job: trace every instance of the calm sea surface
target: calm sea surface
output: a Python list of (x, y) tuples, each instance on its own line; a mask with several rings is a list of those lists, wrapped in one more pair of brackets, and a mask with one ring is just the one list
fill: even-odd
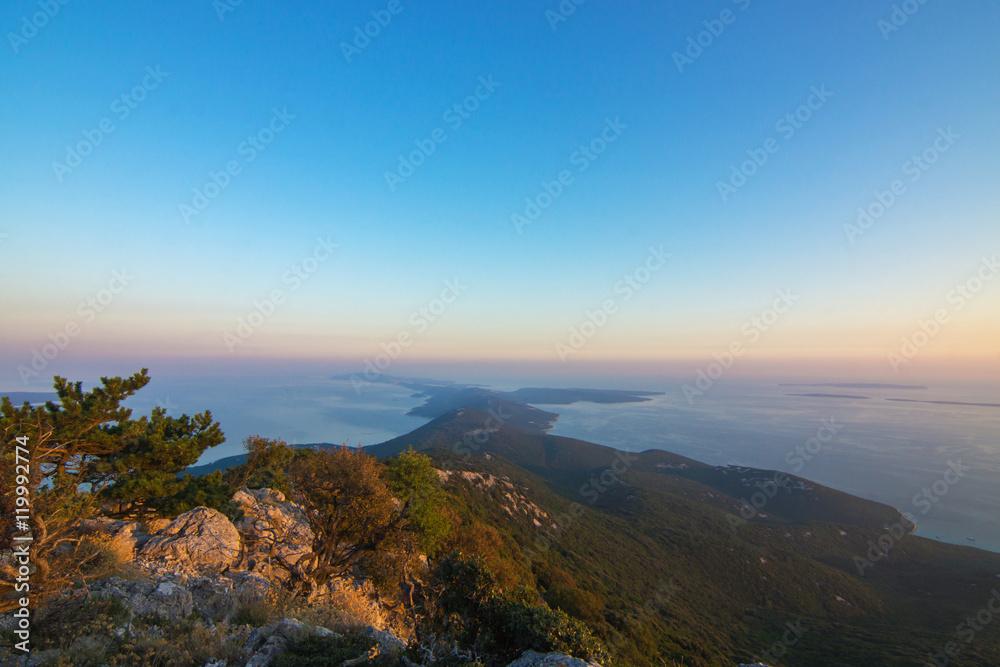
[[(1000, 392), (984, 388), (929, 387), (925, 390), (861, 389), (780, 386), (776, 383), (721, 384), (689, 404), (675, 382), (647, 382), (639, 384), (629, 381), (596, 383), (587, 386), (661, 390), (667, 393), (647, 403), (598, 405), (542, 406), (561, 415), (552, 432), (632, 451), (664, 449), (715, 465), (739, 465), (796, 472), (796, 455), (816, 433), (825, 418), (840, 427), (836, 437), (801, 465), (800, 476), (837, 489), (897, 507), (915, 517), (921, 535), (1000, 552), (1000, 408), (894, 402), (890, 398), (1000, 404)], [(372, 445), (403, 434), (426, 423), (427, 419), (405, 416), (405, 412), (423, 402), (409, 390), (387, 385), (370, 385), (359, 395), (348, 382), (332, 382), (323, 377), (215, 378), (157, 378), (128, 404), (140, 414), (159, 404), (175, 415), (210, 409), (226, 433), (227, 442), (203, 456), (202, 462), (241, 452), (241, 439), (256, 434), (297, 443), (327, 442)], [(868, 399), (789, 396), (809, 393), (844, 394)], [(950, 466), (959, 466), (964, 475), (947, 483), (943, 481)], [(540, 379), (525, 380), (524, 384), (497, 387), (546, 386)], [(921, 499), (925, 487), (936, 502)]]
[[(716, 388), (690, 403), (676, 390), (642, 404), (606, 405), (582, 404), (552, 408), (561, 415), (552, 433), (592, 441), (626, 450), (664, 449), (715, 465), (739, 465), (792, 472), (825, 485), (893, 506), (913, 516), (920, 535), (1000, 552), (1000, 408), (895, 402), (886, 398), (954, 401), (976, 403), (1000, 403), (1000, 393), (986, 390), (950, 389), (905, 390), (786, 387), (774, 385), (750, 384)], [(825, 418), (840, 426), (837, 436), (807, 461), (795, 452), (815, 436)], [(788, 396), (800, 393), (845, 394), (869, 399)], [(952, 464), (962, 472), (961, 478), (953, 473), (944, 478)]]

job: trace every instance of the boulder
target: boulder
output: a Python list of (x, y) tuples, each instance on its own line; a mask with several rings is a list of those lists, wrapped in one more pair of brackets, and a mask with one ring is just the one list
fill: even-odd
[(555, 652), (543, 654), (528, 650), (520, 658), (508, 665), (508, 667), (601, 667), (598, 663), (590, 662)]
[(318, 627), (311, 627), (295, 619), (286, 619), (257, 630), (253, 634), (250, 641), (251, 646), (261, 645), (246, 664), (246, 667), (266, 667), (274, 657), (285, 651), (290, 640), (296, 639), (308, 634), (313, 634), (323, 637), (336, 635), (331, 630)]
[(192, 596), (194, 609), (203, 617), (212, 621), (225, 619), (235, 611), (236, 607), (237, 597), (234, 593), (234, 580), (224, 577), (204, 577), (188, 581), (187, 588)]
[(362, 635), (378, 642), (380, 653), (394, 655), (406, 649), (406, 644), (390, 632), (380, 630), (373, 626), (369, 626), (361, 632)]
[(303, 509), (294, 503), (287, 501), (280, 491), (265, 488), (251, 490), (243, 487), (231, 499), (243, 510), (244, 516), (234, 525), (243, 539), (245, 549), (244, 564), (247, 569), (273, 579), (287, 580), (289, 576), (287, 570), (311, 551), (314, 537)]
[(106, 517), (97, 517), (81, 521), (81, 527), (86, 531), (102, 533), (109, 538), (109, 546), (116, 551), (127, 556), (131, 555), (149, 539), (149, 535), (141, 531), (138, 523), (127, 523)]
[(144, 522), (145, 533), (146, 532), (150, 534), (156, 534), (168, 527), (172, 523), (170, 519), (161, 518), (159, 519), (151, 519)]
[(0, 652), (0, 665), (7, 667), (39, 667), (45, 663), (67, 656), (64, 651), (57, 649), (51, 649), (44, 651), (32, 651), (28, 654), (5, 655), (4, 652)]
[(225, 576), (233, 582), (233, 589), (237, 596), (246, 597), (255, 597), (264, 598), (272, 589), (272, 584), (270, 580), (257, 574), (240, 571), (229, 571)]
[(158, 584), (147, 582), (135, 582), (113, 577), (104, 581), (91, 585), (90, 590), (95, 596), (121, 599), (132, 613), (141, 617), (157, 617), (172, 621), (184, 619), (193, 612), (193, 598), (191, 593), (183, 587), (171, 582), (162, 582)]
[(204, 507), (198, 507), (179, 516), (157, 535), (151, 538), (143, 547), (140, 552), (143, 557), (153, 560), (174, 561), (187, 568), (197, 571), (219, 573), (233, 565), (239, 558), (241, 551), (240, 535), (227, 517), (215, 510)]

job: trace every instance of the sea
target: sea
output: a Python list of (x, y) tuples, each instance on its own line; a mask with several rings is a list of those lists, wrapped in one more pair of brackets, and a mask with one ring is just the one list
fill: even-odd
[[(1000, 403), (1000, 387), (933, 384), (921, 389), (787, 385), (773, 380), (720, 382), (700, 396), (684, 396), (680, 379), (651, 379), (595, 378), (584, 384), (559, 385), (528, 377), (520, 384), (509, 378), (493, 388), (506, 390), (529, 386), (566, 386), (664, 391), (647, 402), (610, 404), (581, 403), (541, 407), (560, 415), (550, 433), (585, 440), (633, 452), (659, 448), (714, 465), (732, 465), (784, 471), (845, 492), (893, 506), (913, 517), (923, 537), (1000, 552), (1000, 408), (953, 403)], [(210, 410), (227, 435), (226, 443), (205, 453), (200, 463), (243, 452), (241, 443), (249, 434), (282, 439), (292, 444), (323, 443), (371, 446), (414, 430), (429, 420), (405, 414), (424, 400), (412, 390), (390, 384), (371, 383), (359, 391), (350, 382), (330, 380), (328, 376), (207, 378), (161, 376), (127, 403), (139, 415), (158, 405), (174, 416)]]

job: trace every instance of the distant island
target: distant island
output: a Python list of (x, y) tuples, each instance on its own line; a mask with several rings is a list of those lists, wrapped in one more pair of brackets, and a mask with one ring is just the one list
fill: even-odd
[(481, 385), (458, 384), (453, 382), (381, 375), (372, 380), (364, 380), (363, 373), (332, 376), (330, 380), (355, 382), (360, 379), (366, 382), (397, 385), (415, 391), (414, 397), (426, 397), (425, 403), (408, 411), (407, 415), (435, 419), (457, 409), (472, 407), (488, 412), (492, 409), (503, 417), (504, 422), (523, 430), (540, 433), (550, 430), (559, 415), (553, 412), (545, 411), (531, 405), (569, 405), (579, 402), (611, 404), (651, 401), (653, 396), (662, 395), (662, 392), (573, 388), (523, 388), (508, 392), (489, 389)]
[(1000, 408), (1000, 404), (992, 403), (982, 403), (964, 402), (937, 400), (923, 400), (909, 399), (887, 398), (888, 401), (900, 402), (919, 403), (945, 405), (967, 406), (978, 407), (995, 407)]
[(7, 396), (15, 407), (19, 407), (26, 402), (33, 405), (43, 404), (48, 401), (58, 401), (58, 395), (53, 392), (11, 392), (2, 395)]
[(858, 399), (869, 400), (871, 397), (857, 395), (835, 394), (815, 393), (811, 393), (809, 394), (785, 394), (789, 396), (824, 398)]
[(883, 389), (906, 390), (927, 390), (928, 386), (912, 385), (903, 385), (872, 383), (827, 383), (805, 384), (783, 383), (778, 385), (784, 387), (828, 387), (848, 389)]
[[(496, 416), (501, 424), (525, 434), (542, 435), (551, 429), (560, 415), (534, 407), (528, 403), (568, 405), (578, 402), (613, 403), (643, 402), (663, 393), (625, 390), (528, 388), (507, 392), (486, 389), (481, 385), (459, 384), (454, 382), (419, 378), (406, 378), (382, 375), (370, 382), (401, 386), (415, 391), (413, 397), (426, 397), (424, 403), (407, 411), (407, 415), (435, 420), (451, 413), (470, 408)], [(246, 463), (247, 454), (236, 454), (209, 463), (190, 467), (184, 472), (198, 477)], [(329, 442), (292, 445), (297, 449), (333, 448), (338, 446)], [(348, 374), (329, 377), (335, 381), (350, 381), (361, 376)]]

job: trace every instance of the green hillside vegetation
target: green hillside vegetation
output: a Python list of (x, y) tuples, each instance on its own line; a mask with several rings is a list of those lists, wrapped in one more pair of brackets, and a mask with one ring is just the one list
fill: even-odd
[[(745, 522), (732, 521), (762, 483), (776, 480), (775, 472), (710, 466), (663, 451), (643, 452), (590, 503), (620, 456), (615, 450), (595, 444), (505, 427), (475, 438), (490, 415), (468, 408), (448, 414), (405, 436), (371, 448), (378, 456), (391, 456), (409, 445), (428, 454), (439, 466), (509, 479), (530, 500), (556, 519), (557, 527), (538, 528), (528, 517), (511, 517), (496, 489), (485, 492), (464, 481), (448, 485), (465, 497), (463, 509), (492, 526), (529, 556), (542, 597), (584, 621), (625, 660), (637, 665), (659, 664), (657, 656), (696, 665), (731, 665), (734, 660), (753, 662), (786, 633), (785, 623), (800, 622), (810, 629), (779, 662), (790, 665), (921, 665), (955, 638), (954, 627), (985, 604), (1000, 572), (1000, 555), (905, 535), (860, 576), (856, 562), (902, 517), (897, 510), (790, 476), (757, 516)], [(995, 664), (1000, 648), (1000, 626), (986, 627), (951, 665)], [(546, 588), (545, 572), (566, 573), (562, 583)]]
[[(135, 420), (118, 403), (149, 382), (144, 372), (128, 379), (110, 378), (90, 393), (57, 378), (61, 405), (17, 408), (3, 401), (0, 452), (7, 471), (17, 436), (28, 435), (37, 509), (32, 532), (56, 535), (68, 548), (41, 539), (41, 557), (52, 561), (38, 578), (38, 604), (56, 604), (55, 593), (81, 578), (107, 575), (92, 563), (80, 522), (103, 508), (123, 517), (171, 516), (201, 504), (232, 513), (229, 498), (239, 486), (281, 488), (304, 507), (315, 536), (312, 553), (295, 568), (287, 592), (307, 601), (317, 585), (356, 566), (366, 571), (386, 597), (397, 597), (416, 621), (420, 643), (455, 642), (487, 665), (503, 665), (529, 648), (601, 660), (606, 667), (668, 665), (723, 666), (755, 661), (802, 666), (921, 665), (955, 638), (955, 626), (983, 607), (999, 584), (1000, 555), (916, 538), (897, 510), (773, 471), (711, 466), (667, 452), (626, 453), (592, 443), (544, 434), (534, 421), (498, 419), (498, 415), (534, 413), (495, 395), (483, 396), (482, 409), (468, 406), (446, 413), (409, 434), (365, 450), (325, 447), (294, 449), (275, 439), (249, 438), (239, 464), (198, 477), (180, 472), (223, 438), (210, 413), (173, 419), (158, 411)], [(1000, 654), (1000, 622), (986, 626), (950, 665), (995, 665)], [(284, 656), (282, 664), (322, 664), (322, 651), (355, 651), (310, 639)], [(11, 571), (0, 571), (0, 609), (13, 604)], [(14, 486), (5, 480), (3, 505), (11, 505)], [(415, 647), (406, 659), (420, 659)], [(0, 535), (9, 540), (9, 522)]]

